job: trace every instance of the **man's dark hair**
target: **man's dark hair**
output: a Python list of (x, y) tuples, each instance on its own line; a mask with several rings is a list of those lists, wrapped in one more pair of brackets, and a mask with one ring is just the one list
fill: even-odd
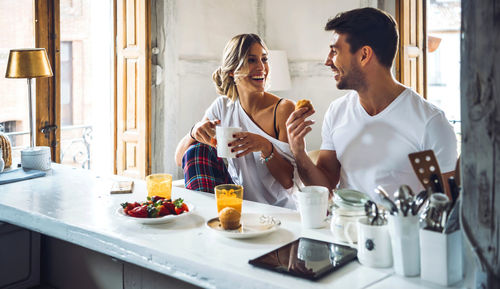
[(362, 47), (366, 45), (372, 48), (380, 63), (385, 66), (391, 68), (397, 49), (399, 35), (398, 34), (396, 21), (391, 15), (381, 10), (373, 8), (361, 8), (337, 14), (334, 18), (329, 20), (325, 27), (325, 31), (334, 31), (340, 34), (346, 34), (346, 40), (350, 45), (350, 50), (352, 54)]

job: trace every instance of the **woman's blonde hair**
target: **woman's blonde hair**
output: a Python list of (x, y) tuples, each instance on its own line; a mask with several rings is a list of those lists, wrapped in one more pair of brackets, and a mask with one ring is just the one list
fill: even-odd
[[(213, 73), (212, 77), (219, 95), (225, 95), (230, 99), (234, 101), (238, 98), (238, 94), (235, 82), (235, 78), (246, 76), (248, 72), (247, 59), (250, 48), (254, 43), (258, 43), (267, 51), (267, 47), (261, 38), (255, 34), (241, 34), (232, 38), (225, 46), (222, 61), (222, 65)], [(229, 74), (232, 72), (234, 77)]]

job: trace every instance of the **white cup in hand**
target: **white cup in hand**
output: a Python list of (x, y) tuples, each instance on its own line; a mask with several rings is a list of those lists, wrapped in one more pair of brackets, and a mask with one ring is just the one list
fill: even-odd
[(228, 144), (236, 139), (233, 136), (234, 133), (240, 132), (243, 130), (239, 127), (228, 127), (216, 126), (217, 151), (217, 156), (220, 158), (235, 158), (238, 152), (231, 152), (232, 147), (228, 147)]
[(324, 227), (326, 223), (325, 220), (327, 216), (328, 198), (329, 192), (328, 188), (321, 186), (307, 186), (303, 188), (297, 194), (298, 205), (301, 217), (301, 223), (304, 228), (319, 228)]

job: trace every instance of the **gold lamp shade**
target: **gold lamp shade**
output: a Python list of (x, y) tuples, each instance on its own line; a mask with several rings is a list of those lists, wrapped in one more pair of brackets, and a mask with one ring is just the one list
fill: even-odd
[(53, 75), (48, 58), (45, 48), (29, 48), (25, 49), (14, 49), (10, 51), (6, 73), (5, 78), (26, 78), (49, 77), (53, 76)]

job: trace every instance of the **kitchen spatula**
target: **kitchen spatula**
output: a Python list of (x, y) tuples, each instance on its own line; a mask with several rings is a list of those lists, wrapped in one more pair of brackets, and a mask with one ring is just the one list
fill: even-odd
[[(441, 187), (441, 190), (445, 190), (441, 183), (442, 177), (438, 163), (434, 153), (432, 150), (428, 150), (424, 151), (408, 154), (410, 161), (415, 173), (425, 189), (431, 188), (434, 192), (437, 187)], [(442, 192), (447, 194), (447, 192)]]

